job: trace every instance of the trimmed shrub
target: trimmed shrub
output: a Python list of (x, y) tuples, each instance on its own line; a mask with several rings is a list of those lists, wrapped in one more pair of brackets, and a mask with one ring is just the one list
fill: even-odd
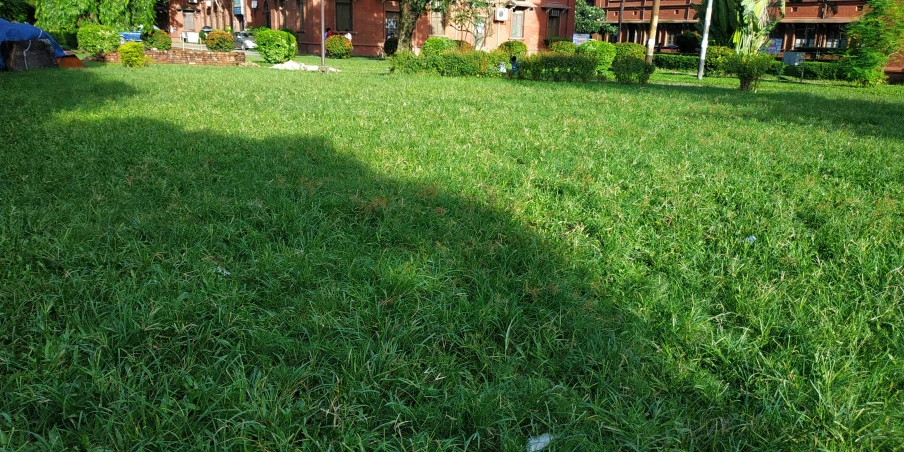
[(144, 44), (140, 42), (127, 42), (118, 48), (118, 52), (120, 57), (120, 61), (123, 66), (132, 68), (139, 67), (144, 67), (150, 64), (151, 59), (144, 54)]
[(555, 81), (587, 81), (597, 79), (597, 59), (584, 55), (567, 55), (556, 53), (542, 53), (526, 57), (520, 61), (520, 67), (516, 77), (523, 79)]
[(92, 54), (107, 53), (119, 48), (120, 38), (114, 27), (92, 24), (82, 26), (78, 31), (77, 36), (78, 44), (80, 48)]
[(569, 41), (557, 41), (550, 44), (549, 49), (552, 52), (561, 54), (566, 55), (571, 55), (575, 54), (577, 47), (575, 44)]
[(511, 41), (511, 40), (503, 43), (499, 46), (497, 50), (505, 52), (508, 57), (514, 56), (519, 59), (524, 58), (527, 54), (527, 45), (520, 41)]
[(623, 42), (614, 44), (616, 51), (616, 55), (615, 59), (625, 56), (631, 56), (642, 59), (645, 59), (646, 55), (646, 47), (640, 44)]
[(457, 48), (457, 44), (452, 39), (445, 37), (430, 37), (425, 42), (421, 49), (421, 55), (425, 57), (440, 54), (447, 51), (454, 50)]
[(775, 58), (771, 55), (765, 54), (741, 55), (735, 54), (729, 59), (727, 67), (729, 73), (738, 77), (740, 81), (740, 90), (757, 92), (758, 84), (763, 75), (767, 73), (775, 62)]
[(616, 58), (612, 65), (612, 71), (615, 75), (616, 81), (623, 84), (632, 83), (637, 83), (644, 84), (648, 81), (650, 76), (655, 70), (655, 66), (649, 63), (645, 63), (645, 59), (630, 55)]
[(564, 41), (571, 42), (571, 39), (570, 39), (563, 37), (553, 37), (551, 38), (543, 39), (543, 44), (548, 50), (552, 44), (556, 42), (560, 42)]
[(701, 35), (695, 31), (690, 30), (686, 30), (675, 38), (675, 43), (680, 53), (694, 53), (699, 51), (702, 41)]
[(606, 42), (594, 40), (590, 40), (577, 47), (576, 54), (583, 55), (596, 59), (597, 63), (597, 73), (601, 74), (610, 67), (616, 56), (615, 46), (613, 44)]
[(390, 66), (390, 72), (393, 73), (397, 72), (406, 74), (421, 73), (426, 72), (426, 68), (425, 59), (417, 56), (414, 52), (407, 50), (398, 50), (393, 56), (389, 58)]
[(76, 32), (69, 30), (44, 30), (53, 37), (56, 42), (62, 47), (68, 49), (74, 49), (78, 48), (78, 41)]
[(153, 29), (149, 32), (142, 33), (142, 40), (146, 49), (170, 50), (172, 46), (172, 41), (169, 35), (165, 31), (158, 29)]
[(667, 54), (656, 54), (654, 56), (653, 63), (657, 68), (689, 72), (695, 72), (698, 70), (699, 62), (699, 56)]
[(501, 75), (497, 68), (492, 64), (489, 53), (482, 51), (462, 51), (455, 50), (445, 52), (441, 54), (435, 54), (424, 57), (428, 70), (433, 73), (443, 76), (497, 76)]
[(394, 55), (398, 48), (398, 38), (392, 37), (387, 39), (384, 43), (383, 49), (386, 56), (390, 56)]
[(234, 43), (233, 36), (229, 33), (223, 30), (212, 30), (207, 36), (205, 40), (205, 44), (208, 50), (220, 52), (228, 52), (234, 50)]
[(254, 27), (249, 27), (245, 29), (245, 31), (250, 32), (254, 38), (256, 38), (258, 33), (262, 31), (272, 31), (269, 27), (263, 26), (252, 26)]
[(331, 35), (324, 43), (326, 54), (328, 57), (341, 59), (350, 57), (353, 49), (351, 41), (341, 35)]
[(455, 50), (465, 51), (471, 51), (475, 50), (473, 44), (463, 40), (456, 40), (452, 41), (456, 44)]
[(706, 58), (704, 64), (704, 69), (707, 75), (723, 75), (727, 73), (727, 65), (729, 61), (734, 54), (734, 50), (732, 48), (723, 46), (712, 46), (707, 49)]
[[(803, 69), (804, 78), (810, 80), (822, 80), (833, 81), (838, 80), (849, 81), (850, 79), (846, 72), (844, 63), (841, 61), (806, 61), (802, 69), (800, 66), (784, 66), (783, 71), (782, 75), (788, 77), (799, 79), (801, 75), (801, 70)], [(778, 75), (779, 70), (783, 67), (780, 61), (775, 61), (769, 68), (768, 73)]]
[(295, 36), (286, 32), (266, 29), (258, 31), (255, 35), (255, 40), (258, 46), (257, 49), (263, 58), (267, 63), (276, 64), (283, 63), (290, 60), (297, 52), (297, 42)]

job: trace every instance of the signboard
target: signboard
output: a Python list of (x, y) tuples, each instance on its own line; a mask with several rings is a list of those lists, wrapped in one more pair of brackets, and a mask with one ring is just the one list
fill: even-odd
[(781, 52), (783, 42), (782, 38), (773, 38), (768, 41), (761, 50), (764, 53), (769, 54), (776, 55)]
[(576, 45), (580, 45), (590, 40), (590, 34), (579, 34), (575, 33), (577, 34), (573, 34), (573, 38), (572, 42)]
[(805, 57), (805, 53), (801, 52), (785, 52), (783, 56), (783, 64), (791, 66), (799, 66), (804, 64)]

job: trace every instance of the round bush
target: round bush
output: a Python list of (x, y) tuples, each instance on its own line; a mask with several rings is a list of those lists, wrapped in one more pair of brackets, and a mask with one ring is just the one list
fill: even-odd
[(713, 46), (708, 47), (704, 65), (707, 74), (718, 75), (726, 74), (729, 60), (734, 54), (734, 50), (732, 48), (723, 46)]
[(457, 50), (465, 52), (473, 51), (474, 50), (474, 46), (470, 43), (466, 41), (460, 40), (454, 40), (455, 46), (456, 44), (455, 50)]
[(327, 56), (331, 58), (347, 58), (351, 56), (353, 47), (351, 41), (341, 35), (333, 35), (326, 40), (324, 44)]
[(398, 49), (398, 38), (392, 37), (387, 39), (384, 43), (383, 49), (386, 56), (391, 56), (395, 54)]
[(571, 55), (575, 54), (577, 47), (575, 44), (569, 41), (555, 41), (550, 44), (549, 50), (555, 53), (566, 55)]
[(614, 44), (616, 51), (616, 60), (620, 57), (627, 56), (631, 56), (642, 59), (645, 59), (646, 55), (646, 47), (640, 44), (623, 42), (625, 43), (618, 43)]
[(126, 67), (145, 67), (150, 63), (149, 58), (146, 57), (144, 53), (144, 45), (139, 42), (127, 42), (118, 48), (121, 64)]
[(78, 44), (80, 48), (92, 54), (107, 53), (117, 49), (120, 43), (120, 38), (114, 27), (92, 24), (82, 26), (78, 31), (77, 36)]
[(44, 30), (53, 37), (63, 48), (68, 49), (74, 49), (78, 48), (78, 42), (76, 32), (69, 30), (49, 30)]
[(420, 57), (413, 52), (408, 50), (399, 50), (389, 59), (390, 65), (390, 72), (393, 73), (397, 72), (407, 74), (420, 73), (426, 71), (426, 64), (423, 58)]
[(694, 53), (698, 52), (702, 41), (701, 35), (695, 31), (687, 30), (676, 37), (675, 43), (678, 48), (679, 53)]
[(727, 72), (737, 76), (740, 82), (740, 90), (756, 92), (758, 87), (758, 83), (762, 77), (770, 68), (775, 59), (772, 55), (765, 54), (741, 55), (735, 54), (727, 61)]
[(146, 49), (170, 50), (172, 46), (172, 41), (169, 35), (161, 29), (152, 29), (151, 31), (142, 34), (142, 40)]
[(644, 59), (633, 56), (622, 56), (615, 59), (612, 65), (612, 70), (618, 83), (638, 83), (645, 84), (648, 80), (650, 76), (655, 70), (655, 65), (646, 63)]
[(297, 42), (295, 36), (286, 32), (271, 30), (259, 30), (255, 35), (255, 40), (258, 46), (257, 49), (264, 60), (268, 63), (274, 64), (283, 63), (290, 60), (297, 52)]
[(208, 50), (220, 52), (228, 52), (234, 50), (234, 41), (231, 34), (223, 30), (213, 30), (206, 36), (205, 44)]
[(421, 50), (421, 56), (426, 57), (440, 54), (446, 51), (455, 50), (458, 45), (452, 39), (444, 37), (430, 37), (425, 42)]
[(615, 58), (616, 54), (615, 46), (613, 44), (606, 42), (594, 40), (590, 40), (578, 46), (576, 53), (579, 54), (594, 58), (597, 60), (597, 72), (601, 73), (610, 67)]
[(527, 45), (520, 41), (510, 41), (503, 42), (498, 48), (498, 50), (505, 52), (509, 57), (514, 56), (519, 59), (523, 59), (527, 54)]

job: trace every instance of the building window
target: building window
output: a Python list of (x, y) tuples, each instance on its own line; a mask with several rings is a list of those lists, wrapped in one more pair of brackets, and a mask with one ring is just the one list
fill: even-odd
[(195, 17), (194, 12), (183, 12), (183, 22), (184, 26), (183, 27), (185, 31), (195, 31)]
[(511, 30), (511, 34), (510, 32), (511, 39), (520, 40), (524, 39), (524, 20), (525, 14), (523, 9), (519, 10), (515, 10), (512, 15)]
[(385, 12), (385, 22), (386, 40), (391, 36), (398, 36), (398, 28), (400, 17), (400, 12)]
[(560, 15), (561, 11), (553, 9), (549, 11), (548, 15), (547, 28), (547, 38), (554, 38), (559, 36), (560, 20)]
[(272, 21), (269, 4), (266, 0), (264, 3), (263, 9), (264, 7), (265, 26), (268, 28), (272, 28)]
[(436, 35), (441, 36), (445, 35), (445, 28), (443, 24), (444, 18), (442, 12), (435, 11), (431, 11), (430, 16), (430, 35)]
[(352, 23), (352, 4), (351, 0), (336, 0), (336, 32), (354, 29), (353, 28)]
[(304, 5), (303, 0), (296, 0), (296, 7), (298, 12), (297, 14), (296, 27), (296, 31), (300, 33), (303, 29), (304, 19)]

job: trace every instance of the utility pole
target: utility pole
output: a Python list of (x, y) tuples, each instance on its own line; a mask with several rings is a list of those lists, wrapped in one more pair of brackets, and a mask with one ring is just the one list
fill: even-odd
[(620, 3), (618, 17), (618, 29), (616, 35), (616, 40), (615, 38), (616, 43), (620, 42), (622, 29), (622, 20), (624, 13), (624, 8), (626, 0), (620, 0)]
[(647, 48), (646, 63), (652, 63), (654, 51), (655, 49), (658, 21), (660, 9), (660, 0), (653, 0), (652, 13), (649, 30), (649, 38), (647, 44)]
[(320, 16), (321, 28), (320, 32), (321, 38), (321, 70), (326, 72), (325, 57), (325, 12), (324, 5), (326, 0), (320, 0)]
[(708, 47), (708, 39), (711, 21), (714, 0), (708, 0), (707, 7), (705, 13), (705, 18), (703, 35), (701, 45), (701, 49), (698, 66), (697, 80), (703, 80), (705, 60)]

